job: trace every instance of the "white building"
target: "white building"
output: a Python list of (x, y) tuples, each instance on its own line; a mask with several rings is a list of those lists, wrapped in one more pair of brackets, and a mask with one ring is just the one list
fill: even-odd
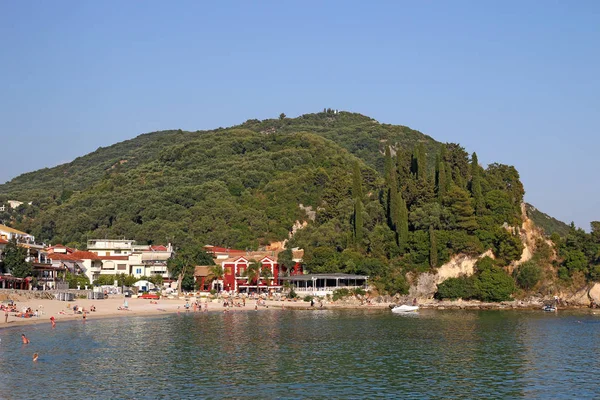
[(87, 259), (83, 260), (86, 275), (93, 281), (100, 275), (107, 274), (123, 274), (132, 275), (136, 277), (161, 275), (165, 280), (169, 278), (167, 267), (167, 261), (172, 258), (174, 253), (170, 243), (166, 246), (160, 245), (136, 245), (134, 240), (123, 240), (96, 239), (88, 241), (88, 252), (95, 254), (96, 257), (91, 256)]

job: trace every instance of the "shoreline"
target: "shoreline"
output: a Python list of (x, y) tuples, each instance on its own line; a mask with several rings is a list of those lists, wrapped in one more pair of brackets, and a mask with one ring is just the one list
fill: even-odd
[[(37, 317), (26, 318), (16, 317), (13, 313), (9, 313), (8, 323), (0, 320), (0, 329), (21, 326), (44, 324), (50, 324), (50, 317), (54, 316), (57, 324), (66, 321), (83, 321), (83, 315), (73, 313), (72, 308), (75, 304), (89, 310), (92, 305), (96, 306), (97, 312), (87, 312), (85, 320), (146, 316), (180, 313), (211, 312), (224, 312), (223, 299), (206, 303), (201, 299), (201, 310), (193, 311), (193, 306), (185, 310), (186, 299), (159, 299), (156, 304), (147, 299), (129, 298), (111, 298), (101, 300), (87, 299), (78, 299), (69, 302), (52, 299), (31, 299), (24, 301), (15, 301), (18, 310), (24, 307), (29, 307), (33, 310), (41, 311), (41, 315)], [(486, 303), (471, 301), (426, 301), (417, 303), (421, 309), (438, 310), (541, 310), (542, 304), (530, 302), (518, 301), (495, 303)], [(301, 301), (283, 301), (267, 300), (265, 305), (258, 306), (259, 311), (288, 309), (301, 310), (387, 310), (391, 303), (384, 303), (360, 304), (353, 302), (326, 303), (322, 308), (316, 304), (312, 308), (308, 302)], [(246, 306), (238, 307), (229, 307), (229, 312), (240, 312), (255, 311), (256, 300), (246, 300)], [(558, 310), (568, 310), (589, 309), (589, 307), (561, 305)], [(128, 310), (119, 310), (126, 300), (128, 304)], [(193, 305), (193, 299), (188, 300)]]

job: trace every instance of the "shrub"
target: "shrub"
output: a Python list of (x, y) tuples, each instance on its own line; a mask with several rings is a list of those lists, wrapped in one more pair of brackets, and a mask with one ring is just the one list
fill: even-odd
[(515, 284), (513, 278), (508, 275), (505, 271), (497, 267), (495, 267), (489, 270), (486, 270), (480, 273), (475, 281), (476, 294), (479, 299), (483, 301), (490, 301), (494, 302), (510, 300), (512, 294), (515, 290)]
[(348, 289), (344, 288), (340, 289), (338, 289), (333, 292), (333, 301), (337, 301), (338, 300), (349, 296), (350, 295), (350, 291)]
[(476, 297), (476, 289), (474, 283), (474, 277), (462, 276), (455, 278), (450, 278), (441, 283), (438, 288), (434, 298), (441, 299), (456, 299), (461, 298), (467, 300)]
[(293, 287), (292, 287), (289, 292), (288, 297), (293, 299), (298, 297), (298, 296)]
[(311, 302), (309, 301), (313, 300), (314, 297), (310, 295), (308, 295), (304, 297), (303, 301), (306, 302)]
[(535, 262), (531, 261), (527, 261), (520, 266), (514, 273), (515, 278), (518, 286), (526, 290), (528, 290), (532, 288), (538, 283), (542, 276), (542, 270)]
[(360, 288), (355, 288), (351, 291), (352, 293), (353, 294), (358, 296), (358, 295), (362, 296), (366, 295), (366, 291), (364, 289)]

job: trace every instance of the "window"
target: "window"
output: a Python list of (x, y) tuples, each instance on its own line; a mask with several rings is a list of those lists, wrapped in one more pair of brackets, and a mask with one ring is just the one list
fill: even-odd
[(136, 268), (136, 274), (141, 275), (142, 273), (142, 269), (140, 268)]
[(126, 264), (117, 264), (117, 269), (120, 270), (126, 270)]

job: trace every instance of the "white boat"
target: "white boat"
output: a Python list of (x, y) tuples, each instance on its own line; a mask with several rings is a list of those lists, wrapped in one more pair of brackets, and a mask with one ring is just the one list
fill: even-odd
[(418, 310), (419, 308), (419, 306), (400, 305), (401, 306), (395, 306), (392, 310), (393, 313), (405, 313), (414, 312)]

